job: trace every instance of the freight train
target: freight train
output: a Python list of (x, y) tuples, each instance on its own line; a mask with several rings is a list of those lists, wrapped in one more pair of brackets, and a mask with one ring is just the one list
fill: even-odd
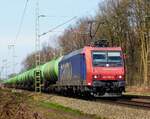
[[(66, 55), (53, 60), (45, 64), (40, 66), (41, 74), (41, 78), (44, 85), (43, 86), (43, 91), (47, 91), (62, 92), (69, 94), (80, 94), (85, 95), (102, 96), (100, 97), (109, 96), (120, 96), (123, 94), (121, 93), (125, 91), (125, 67), (123, 53), (121, 47), (99, 47), (85, 46), (85, 47), (79, 50), (74, 51)], [(4, 82), (7, 87), (19, 88), (23, 89), (34, 90), (34, 78), (35, 70), (37, 69), (32, 69), (30, 70), (25, 72), (7, 80)]]

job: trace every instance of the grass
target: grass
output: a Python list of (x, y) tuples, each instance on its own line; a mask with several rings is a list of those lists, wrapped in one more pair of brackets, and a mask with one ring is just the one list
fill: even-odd
[(57, 103), (50, 102), (44, 101), (40, 101), (39, 103), (39, 107), (40, 106), (44, 108), (53, 109), (61, 111), (68, 113), (71, 113), (79, 116), (83, 116), (83, 115), (88, 117), (92, 117), (94, 119), (105, 119), (107, 118), (102, 118), (95, 115), (89, 115), (82, 112), (78, 110), (63, 106)]
[(45, 108), (49, 108), (59, 110), (66, 112), (67, 112), (79, 115), (84, 115), (82, 114), (86, 115), (85, 114), (78, 110), (73, 109), (68, 107), (65, 107), (59, 104), (50, 102), (42, 101), (40, 101), (39, 104), (39, 106), (41, 106)]
[[(37, 110), (37, 106), (41, 111), (41, 109), (45, 109), (52, 110), (50, 109), (54, 110), (55, 113), (55, 110), (57, 114), (59, 111), (60, 115), (62, 112), (62, 114), (66, 113), (67, 115), (71, 115), (75, 117), (74, 118), (78, 117), (79, 118), (83, 117), (86, 118), (87, 116), (87, 119), (106, 119), (104, 116), (103, 118), (94, 114), (88, 114), (81, 111), (77, 109), (73, 109), (69, 107), (67, 107), (58, 103), (54, 102), (52, 102), (46, 98), (44, 100), (43, 95), (39, 94), (35, 94), (28, 98), (29, 104), (30, 102), (32, 106), (34, 104)], [(60, 118), (63, 118), (63, 116), (61, 115), (62, 117)], [(49, 115), (53, 116), (50, 114), (49, 114)]]
[[(105, 118), (101, 118), (95, 115), (87, 114), (82, 112), (82, 111), (68, 107), (62, 105), (54, 102), (52, 102), (43, 97), (43, 95), (28, 93), (30, 92), (26, 93), (22, 92), (13, 90), (1, 90), (0, 88), (0, 96), (5, 97), (7, 98), (0, 98), (6, 101), (5, 103), (6, 103), (11, 99), (13, 99), (16, 104), (21, 104), (23, 101), (23, 103), (28, 110), (26, 110), (26, 114), (27, 113), (32, 110), (34, 110), (34, 112), (39, 112), (40, 116), (44, 118), (49, 118), (51, 117), (53, 119), (61, 118), (64, 119), (95, 119), (103, 119)], [(10, 106), (12, 106), (11, 103)], [(7, 96), (2, 96), (5, 95)], [(26, 116), (25, 114), (24, 116)], [(31, 114), (30, 116), (32, 116)]]

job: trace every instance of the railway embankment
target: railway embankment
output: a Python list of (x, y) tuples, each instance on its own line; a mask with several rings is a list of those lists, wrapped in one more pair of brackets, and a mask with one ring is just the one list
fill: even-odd
[(56, 98), (52, 95), (49, 95), (37, 94), (30, 92), (19, 90), (1, 89), (0, 90), (0, 119), (104, 119), (95, 115), (86, 114), (77, 109), (73, 109), (64, 105), (60, 103), (57, 103), (53, 101), (49, 101), (48, 99), (52, 97)]
[(110, 104), (110, 101), (109, 103), (104, 101), (93, 101), (71, 98), (59, 96), (45, 96), (48, 97), (43, 100), (48, 101), (46, 100), (63, 105), (70, 108), (78, 110), (84, 113), (95, 115), (108, 118), (111, 119), (149, 119), (150, 115), (150, 110), (146, 110), (141, 108), (134, 108), (126, 105), (126, 106), (121, 105), (115, 102)]
[(101, 119), (105, 118), (112, 119), (149, 119), (150, 115), (150, 110), (145, 109), (141, 108), (131, 107), (120, 105), (116, 103), (115, 102), (110, 104), (104, 101), (87, 100), (61, 96), (49, 94), (38, 94), (31, 92), (19, 90), (8, 90), (2, 89), (4, 90), (0, 90), (0, 119), (52, 119), (59, 119), (57, 118), (66, 119)]

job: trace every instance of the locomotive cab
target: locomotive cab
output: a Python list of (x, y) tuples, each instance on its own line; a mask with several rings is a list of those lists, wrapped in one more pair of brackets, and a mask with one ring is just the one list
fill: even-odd
[(109, 96), (120, 96), (125, 90), (125, 72), (123, 56), (122, 49), (119, 47), (106, 47), (101, 48), (93, 47), (86, 47), (85, 50), (85, 54), (87, 70), (86, 72), (87, 74), (86, 80), (87, 78), (87, 84), (90, 88), (91, 86), (91, 92), (96, 95)]

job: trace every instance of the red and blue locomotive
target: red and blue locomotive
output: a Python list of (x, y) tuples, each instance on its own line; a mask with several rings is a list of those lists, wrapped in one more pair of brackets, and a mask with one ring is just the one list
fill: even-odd
[(120, 47), (95, 47), (87, 46), (82, 49), (73, 52), (63, 57), (63, 58), (59, 63), (59, 77), (57, 82), (57, 86), (61, 89), (73, 91), (77, 93), (86, 93), (84, 92), (91, 94), (95, 96), (120, 96), (125, 90), (125, 72), (123, 55), (122, 50)]

